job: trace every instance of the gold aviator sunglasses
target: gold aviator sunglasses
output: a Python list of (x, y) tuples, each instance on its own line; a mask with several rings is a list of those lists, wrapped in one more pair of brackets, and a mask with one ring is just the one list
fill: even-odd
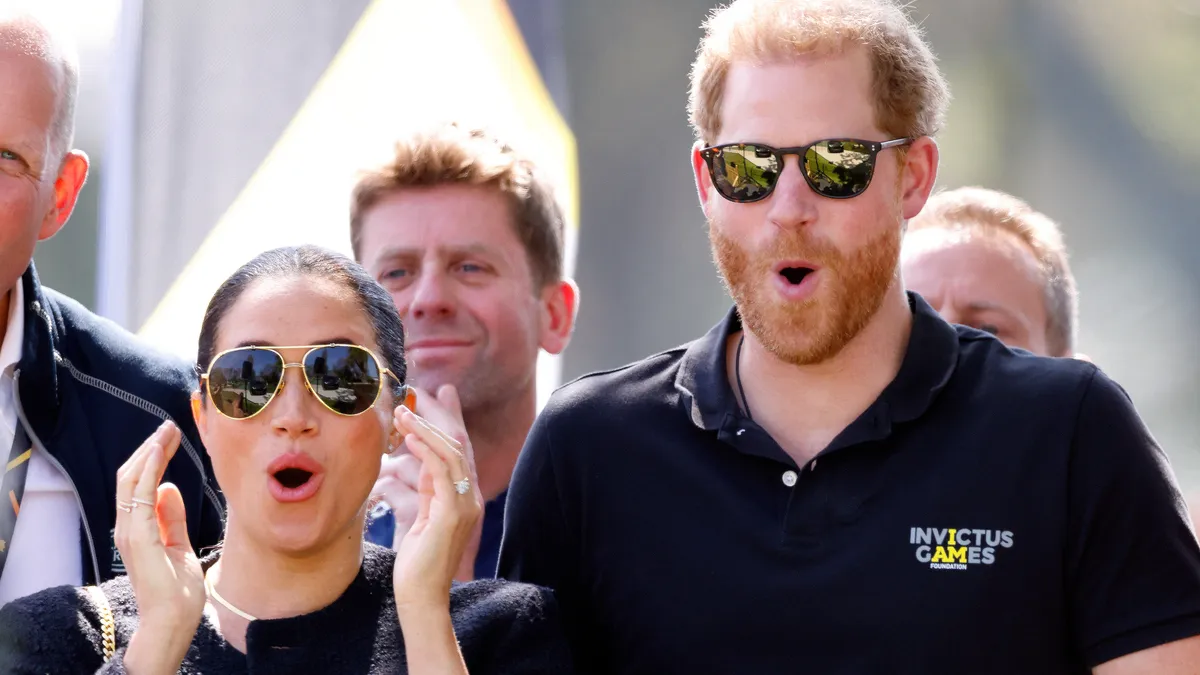
[[(401, 398), (411, 408), (412, 390), (389, 369), (381, 367), (381, 362), (372, 351), (360, 345), (346, 344), (291, 346), (243, 346), (221, 352), (214, 357), (207, 371), (200, 378), (214, 406), (222, 415), (235, 420), (249, 419), (260, 413), (283, 388), (286, 369), (294, 367), (302, 368), (307, 388), (324, 407), (339, 415), (350, 417), (360, 415), (373, 407), (381, 395), (386, 377), (394, 379), (402, 387)], [(280, 350), (307, 349), (300, 362), (288, 363)]]

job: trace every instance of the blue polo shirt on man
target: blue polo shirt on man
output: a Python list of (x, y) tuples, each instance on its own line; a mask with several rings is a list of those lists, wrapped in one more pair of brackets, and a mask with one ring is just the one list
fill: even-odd
[(988, 334), (944, 322), (917, 294), (908, 295), (915, 319), (902, 368), (881, 396), (812, 461), (798, 467), (767, 433), (741, 412), (726, 376), (725, 341), (742, 327), (735, 311), (699, 341), (617, 370), (586, 376), (557, 390), (537, 420), (520, 457), (509, 492), (498, 576), (553, 587), (582, 672), (633, 673), (1080, 673), (1113, 658), (1200, 633), (1200, 551), (1169, 465), (1122, 389), (1091, 364), (1072, 359), (1047, 359), (1008, 349)]

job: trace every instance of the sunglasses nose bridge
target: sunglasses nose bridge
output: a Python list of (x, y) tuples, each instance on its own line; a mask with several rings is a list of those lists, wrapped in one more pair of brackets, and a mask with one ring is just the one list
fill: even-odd
[[(276, 425), (289, 431), (289, 433), (315, 428), (317, 414), (311, 406), (313, 397), (312, 387), (301, 363), (285, 363), (278, 387), (267, 408), (273, 410), (272, 419)], [(298, 370), (298, 372), (288, 373), (293, 370)], [(298, 382), (293, 378), (299, 378)]]
[(303, 363), (291, 363), (285, 362), (282, 367), (282, 373), (280, 377), (278, 388), (276, 392), (276, 396), (281, 396), (286, 390), (288, 386), (290, 369), (299, 369), (298, 373), (291, 377), (298, 377), (305, 387), (308, 388), (308, 379), (304, 371), (304, 367)]
[(784, 175), (790, 174), (802, 177), (802, 173), (804, 170), (804, 155), (802, 151), (792, 149), (780, 153), (781, 163), (780, 175), (778, 176), (777, 181), (783, 179)]
[(801, 152), (792, 150), (782, 156), (782, 167), (776, 179), (775, 192), (788, 192), (795, 191), (802, 195), (801, 190), (811, 191), (807, 178), (804, 156)]
[(810, 224), (816, 219), (819, 198), (808, 181), (801, 159), (785, 159), (786, 163), (777, 180), (769, 202), (767, 218), (778, 227), (789, 229)]

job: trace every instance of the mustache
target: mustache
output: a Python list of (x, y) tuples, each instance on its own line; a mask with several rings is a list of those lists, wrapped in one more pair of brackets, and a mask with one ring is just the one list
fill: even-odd
[(751, 253), (735, 243), (735, 239), (714, 223), (712, 219), (707, 219), (710, 238), (723, 247), (731, 247), (743, 252), (757, 266), (771, 268), (777, 260), (793, 258), (805, 260), (821, 267), (836, 267), (845, 261), (845, 256), (832, 242), (813, 236), (808, 228), (783, 229), (767, 244)]
[(792, 231), (781, 233), (765, 246), (754, 253), (753, 257), (760, 266), (771, 267), (777, 261), (783, 259), (800, 259), (822, 267), (838, 267), (843, 261), (844, 257), (837, 247), (825, 240), (816, 238), (805, 232)]

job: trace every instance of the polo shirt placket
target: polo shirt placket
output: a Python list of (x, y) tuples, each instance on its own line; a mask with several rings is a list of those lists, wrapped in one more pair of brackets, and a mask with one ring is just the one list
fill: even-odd
[(1163, 456), (1120, 389), (1089, 363), (1044, 359), (1007, 349), (990, 335), (944, 322), (919, 296), (909, 294), (914, 324), (899, 373), (873, 404), (802, 468), (739, 407), (726, 373), (725, 344), (741, 328), (735, 311), (697, 342), (616, 370), (586, 376), (558, 390), (532, 428), (510, 486), (498, 576), (553, 587), (583, 673), (731, 672), (910, 673), (1085, 673), (1098, 662), (1200, 632), (1200, 547), (1178, 506), (1179, 492)]

